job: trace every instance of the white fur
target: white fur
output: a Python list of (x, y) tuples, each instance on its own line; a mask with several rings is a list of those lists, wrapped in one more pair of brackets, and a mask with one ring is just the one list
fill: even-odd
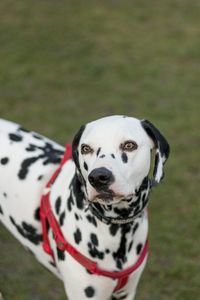
[[(95, 286), (95, 296), (90, 299), (106, 300), (110, 298), (117, 281), (100, 276), (91, 275), (66, 252), (64, 261), (58, 259), (55, 241), (50, 230), (49, 235), (51, 246), (55, 254), (56, 268), (52, 267), (48, 262), (53, 260), (43, 251), (41, 244), (35, 245), (19, 234), (10, 219), (11, 215), (18, 225), (25, 221), (31, 224), (41, 235), (41, 224), (34, 217), (34, 213), (40, 202), (41, 196), (47, 182), (58, 166), (58, 164), (43, 164), (42, 160), (38, 160), (30, 168), (26, 180), (19, 180), (17, 173), (24, 158), (32, 157), (34, 153), (25, 151), (29, 144), (35, 144), (40, 147), (46, 142), (50, 142), (57, 149), (63, 150), (63, 147), (46, 138), (39, 140), (33, 138), (32, 133), (21, 133), (23, 137), (23, 142), (13, 142), (8, 138), (9, 134), (18, 131), (19, 125), (6, 121), (0, 120), (0, 160), (4, 157), (9, 157), (9, 163), (5, 166), (0, 164), (0, 204), (3, 212), (0, 216), (0, 220), (23, 245), (31, 250), (39, 261), (63, 281), (69, 300), (87, 300), (84, 290), (86, 286)], [(82, 134), (79, 145), (79, 159), (81, 170), (86, 181), (88, 200), (93, 201), (97, 194), (96, 190), (92, 187), (88, 180), (89, 173), (95, 168), (104, 167), (108, 169), (113, 173), (115, 180), (110, 187), (116, 195), (126, 198), (130, 195), (134, 196), (135, 192), (149, 172), (151, 160), (151, 150), (154, 145), (142, 126), (140, 120), (132, 118), (119, 116), (112, 116), (89, 123)], [(102, 251), (109, 248), (110, 254), (105, 255), (104, 259), (95, 258), (100, 267), (107, 270), (116, 270), (116, 265), (112, 255), (119, 247), (121, 236), (119, 231), (111, 238), (109, 227), (98, 219), (96, 219), (97, 227), (91, 225), (85, 216), (89, 213), (74, 206), (71, 213), (67, 212), (66, 201), (70, 194), (69, 186), (75, 172), (75, 163), (71, 160), (65, 164), (51, 189), (50, 203), (56, 216), (55, 203), (57, 198), (61, 196), (62, 200), (60, 211), (65, 211), (66, 215), (65, 222), (61, 228), (66, 240), (79, 250), (83, 254), (88, 256), (88, 243), (91, 233), (97, 234), (99, 245), (97, 250)], [(132, 266), (136, 261), (138, 257), (135, 250), (138, 243), (144, 244), (147, 238), (148, 230), (148, 217), (145, 213), (142, 218), (135, 219), (139, 226), (133, 237), (132, 231), (126, 234), (128, 248), (129, 240), (133, 242), (132, 251), (127, 252), (127, 260), (123, 265), (123, 269)], [(117, 298), (120, 293), (128, 293), (127, 300), (133, 299), (139, 279), (146, 263), (146, 259), (138, 270), (130, 276), (128, 283), (122, 291), (115, 294)], [(127, 140), (133, 140), (139, 145), (137, 149), (127, 154), (129, 163), (124, 163), (121, 158), (120, 144)], [(81, 143), (89, 144), (94, 150), (93, 154), (81, 155)], [(74, 234), (78, 227), (81, 231), (82, 237), (80, 244), (75, 243)], [(104, 158), (97, 157), (96, 152), (101, 146), (101, 154), (105, 154)], [(84, 160), (88, 166), (88, 172), (83, 168)], [(43, 179), (38, 181), (37, 177), (43, 174)], [(75, 214), (79, 215), (79, 221), (75, 221)], [(119, 199), (114, 199), (115, 205)], [(115, 159), (110, 156), (114, 153)], [(5, 200), (4, 193), (8, 194)], [(41, 151), (37, 150), (38, 156)]]

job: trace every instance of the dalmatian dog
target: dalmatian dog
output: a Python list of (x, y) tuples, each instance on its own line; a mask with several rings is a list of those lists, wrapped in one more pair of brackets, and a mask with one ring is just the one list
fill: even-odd
[[(160, 182), (164, 175), (163, 166), (169, 155), (169, 146), (165, 138), (153, 124), (146, 120), (140, 120), (125, 116), (110, 116), (92, 122), (81, 127), (75, 136), (72, 145), (72, 158), (67, 160), (63, 165), (50, 188), (49, 195), (49, 200), (52, 212), (66, 241), (70, 244), (76, 253), (80, 253), (89, 260), (96, 263), (99, 268), (119, 275), (139, 261), (147, 240), (148, 230), (148, 220), (147, 207), (151, 188)], [(118, 285), (118, 279), (96, 274), (82, 264), (66, 251), (63, 251), (58, 247), (53, 229), (48, 227), (48, 238), (53, 255), (49, 255), (42, 247), (43, 237), (40, 209), (40, 202), (47, 183), (58, 167), (63, 157), (65, 148), (47, 138), (11, 122), (0, 120), (0, 220), (7, 228), (35, 257), (38, 261), (63, 281), (68, 299), (73, 300), (96, 299), (94, 300), (123, 299), (130, 300), (134, 298), (139, 280), (147, 260), (147, 255), (143, 255), (142, 259), (135, 270), (128, 275), (123, 283)], [(153, 163), (153, 173), (150, 177), (151, 159), (155, 156)]]

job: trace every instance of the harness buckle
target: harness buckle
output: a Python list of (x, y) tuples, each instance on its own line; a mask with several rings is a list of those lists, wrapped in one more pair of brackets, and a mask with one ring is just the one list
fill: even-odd
[(60, 249), (58, 250), (64, 251), (65, 249), (65, 244), (60, 240), (55, 241), (57, 242), (57, 247)]

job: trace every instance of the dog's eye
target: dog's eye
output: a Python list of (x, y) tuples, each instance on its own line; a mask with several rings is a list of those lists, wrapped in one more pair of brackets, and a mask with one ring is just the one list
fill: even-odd
[(81, 152), (82, 154), (86, 154), (93, 153), (93, 149), (88, 145), (86, 144), (82, 144), (81, 147)]
[(127, 140), (129, 141), (127, 141), (120, 145), (120, 148), (124, 151), (128, 151), (130, 152), (136, 150), (138, 147), (137, 143), (133, 141)]

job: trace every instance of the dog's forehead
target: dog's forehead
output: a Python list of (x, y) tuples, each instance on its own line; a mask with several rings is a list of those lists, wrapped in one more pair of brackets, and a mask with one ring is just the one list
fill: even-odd
[(102, 118), (87, 124), (81, 138), (80, 143), (92, 144), (105, 145), (110, 145), (117, 144), (126, 140), (134, 140), (139, 143), (144, 142), (147, 138), (146, 134), (144, 130), (141, 125), (141, 121), (135, 118), (122, 116), (112, 116), (108, 117)]

